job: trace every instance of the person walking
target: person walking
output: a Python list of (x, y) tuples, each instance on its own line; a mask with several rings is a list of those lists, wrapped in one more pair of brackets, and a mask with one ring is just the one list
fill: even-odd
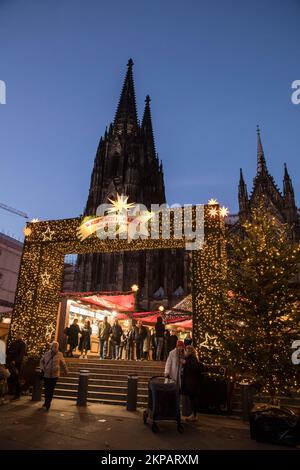
[(14, 394), (14, 399), (19, 399), (21, 395), (21, 384), (20, 380), (23, 361), (26, 353), (26, 344), (23, 339), (23, 332), (18, 332), (16, 340), (12, 341), (7, 350), (6, 362), (10, 375), (7, 381), (9, 387), (9, 391)]
[(184, 359), (184, 345), (183, 341), (178, 340), (175, 348), (170, 352), (165, 365), (165, 369), (164, 374), (165, 372), (166, 382), (170, 379), (177, 384), (178, 388), (181, 389), (181, 377), (182, 367)]
[(17, 337), (15, 341), (12, 341), (7, 350), (7, 356), (6, 361), (8, 365), (11, 361), (13, 361), (20, 375), (23, 362), (26, 352), (26, 344), (23, 339), (23, 332), (18, 332)]
[(161, 362), (162, 358), (162, 352), (164, 340), (165, 324), (164, 326), (162, 318), (163, 317), (159, 316), (155, 325), (156, 339), (156, 345), (157, 343), (156, 352), (156, 360)]
[(103, 321), (99, 328), (99, 332), (100, 350), (100, 359), (106, 359), (107, 357), (108, 348), (108, 344), (111, 333), (111, 326), (109, 322), (108, 321), (107, 316), (105, 316)]
[(59, 344), (57, 341), (53, 341), (50, 346), (50, 350), (46, 351), (42, 358), (41, 357), (40, 366), (43, 374), (45, 395), (45, 401), (43, 407), (48, 411), (50, 408), (56, 384), (57, 380), (60, 375), (60, 370), (62, 367), (66, 376), (68, 374), (68, 370), (63, 355), (59, 350)]
[(85, 320), (84, 326), (81, 330), (81, 335), (79, 343), (79, 349), (81, 353), (80, 358), (84, 358), (87, 359), (87, 354), (89, 350), (90, 352), (91, 347), (91, 343), (90, 338), (91, 338), (92, 330), (89, 320)]
[(191, 415), (187, 417), (187, 421), (197, 421), (197, 415), (199, 399), (201, 384), (201, 377), (203, 370), (203, 366), (199, 362), (196, 354), (196, 350), (189, 344), (185, 349), (184, 355), (181, 392), (183, 396), (187, 396), (189, 398), (191, 407), (192, 413)]
[(123, 333), (122, 327), (119, 324), (118, 319), (115, 319), (111, 330), (112, 330), (111, 339), (112, 359), (119, 359), (119, 351), (121, 342), (121, 338)]
[(80, 328), (78, 324), (78, 320), (79, 319), (75, 318), (71, 326), (66, 328), (65, 330), (65, 334), (66, 334), (68, 338), (67, 343), (68, 348), (67, 353), (66, 352), (67, 357), (74, 357), (73, 354), (73, 350), (75, 350), (78, 346), (78, 342), (79, 338)]

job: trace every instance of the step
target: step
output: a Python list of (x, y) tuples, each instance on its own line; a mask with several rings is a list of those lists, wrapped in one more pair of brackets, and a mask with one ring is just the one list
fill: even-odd
[[(126, 393), (122, 393), (100, 392), (88, 392), (88, 402), (92, 401), (103, 402), (107, 400), (113, 400), (119, 403), (126, 403), (127, 399)], [(77, 394), (74, 394), (72, 391), (64, 389), (55, 389), (54, 398), (60, 398), (68, 397), (69, 400), (77, 401)], [(139, 395), (138, 403), (147, 403), (148, 395)]]
[[(114, 379), (109, 377), (99, 378), (100, 377), (91, 378), (90, 375), (88, 381), (89, 385), (105, 384), (113, 386), (114, 385), (118, 384), (122, 384), (127, 387), (128, 379), (127, 381), (127, 376), (124, 376), (124, 378), (120, 378)], [(79, 376), (72, 376), (68, 375), (67, 377), (61, 377), (58, 381), (57, 383), (70, 383), (79, 385), (78, 384), (79, 380)], [(140, 378), (139, 376), (138, 380), (138, 384), (148, 385), (149, 381), (147, 378)]]
[[(90, 385), (89, 383), (88, 392), (106, 392), (113, 391), (125, 393), (127, 394), (127, 386), (117, 385), (112, 385), (114, 386), (102, 384), (100, 385)], [(58, 382), (56, 386), (56, 389), (62, 389), (62, 388), (73, 392), (77, 395), (78, 385), (79, 384), (71, 384), (63, 382)], [(147, 393), (148, 389), (148, 387), (138, 387), (138, 394), (143, 393)]]

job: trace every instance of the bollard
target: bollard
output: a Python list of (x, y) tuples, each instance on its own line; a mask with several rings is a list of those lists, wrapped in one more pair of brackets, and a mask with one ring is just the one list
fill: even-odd
[(78, 391), (77, 400), (77, 406), (85, 406), (87, 405), (88, 387), (88, 382), (89, 370), (80, 370), (79, 373)]
[(134, 376), (128, 376), (127, 389), (127, 411), (136, 411), (137, 405), (137, 389), (138, 377)]
[(250, 413), (253, 407), (254, 401), (254, 389), (252, 385), (253, 384), (245, 383), (240, 383), (241, 390), (242, 410), (242, 417), (244, 421), (249, 421), (250, 417)]
[(42, 393), (42, 382), (43, 382), (41, 378), (41, 369), (40, 367), (36, 367), (35, 370), (34, 382), (32, 394), (32, 401), (41, 401)]

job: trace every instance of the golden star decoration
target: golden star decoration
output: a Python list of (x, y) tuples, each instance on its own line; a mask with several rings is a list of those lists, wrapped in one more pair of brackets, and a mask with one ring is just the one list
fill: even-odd
[(224, 205), (221, 209), (220, 207), (220, 214), (223, 218), (224, 217), (228, 216), (229, 212), (228, 207), (227, 209)]
[(218, 205), (218, 201), (216, 199), (212, 198), (208, 201), (208, 205)]
[(47, 228), (42, 234), (43, 241), (51, 241), (54, 233), (56, 232), (52, 231), (51, 230), (49, 226)]
[(108, 213), (113, 213), (117, 212), (119, 213), (123, 211), (123, 210), (127, 210), (126, 211), (131, 208), (136, 204), (132, 203), (127, 203), (129, 197), (128, 196), (120, 195), (117, 192), (117, 200), (108, 199), (111, 204), (112, 207), (108, 209)]
[(217, 336), (211, 336), (207, 333), (205, 333), (205, 341), (201, 343), (200, 342), (200, 347), (202, 347), (206, 348), (210, 350), (217, 349), (219, 348), (219, 345), (217, 341)]
[(46, 271), (41, 275), (42, 281), (43, 286), (49, 285), (50, 283), (50, 274), (46, 273), (48, 272)]
[(31, 223), (35, 223), (39, 222), (39, 219), (37, 218), (33, 218), (31, 221)]
[(211, 207), (209, 210), (209, 215), (212, 217), (216, 217), (218, 215), (218, 211), (216, 207)]
[(25, 237), (29, 237), (31, 235), (32, 231), (29, 227), (25, 227), (23, 230), (23, 234), (24, 232)]

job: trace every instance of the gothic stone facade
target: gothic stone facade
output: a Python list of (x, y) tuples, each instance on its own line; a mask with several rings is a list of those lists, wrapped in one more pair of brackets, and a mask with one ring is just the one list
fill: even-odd
[(243, 177), (242, 168), (240, 171), (240, 178), (238, 191), (239, 209), (239, 222), (241, 223), (250, 218), (251, 209), (260, 203), (263, 202), (267, 210), (269, 211), (282, 223), (288, 224), (290, 228), (291, 238), (294, 241), (299, 241), (300, 238), (298, 210), (295, 201), (294, 191), (291, 179), (288, 172), (286, 164), (284, 163), (283, 194), (278, 188), (268, 170), (266, 162), (259, 129), (258, 127), (257, 132), (257, 172), (253, 182), (253, 189), (249, 198), (247, 188)]
[[(86, 215), (95, 215), (98, 206), (103, 203), (108, 203), (108, 199), (116, 199), (117, 193), (129, 196), (128, 202), (141, 203), (150, 208), (151, 204), (161, 204), (166, 202), (163, 170), (162, 163), (158, 158), (155, 147), (150, 106), (150, 97), (146, 97), (143, 117), (141, 125), (138, 121), (132, 68), (134, 62), (130, 59), (127, 65), (127, 71), (114, 120), (101, 138), (97, 150), (91, 177), (89, 193), (84, 213)], [(187, 269), (188, 259), (182, 250), (167, 250), (169, 251), (127, 252), (104, 254), (95, 254), (79, 255), (77, 263), (77, 272), (75, 290), (80, 291), (125, 291), (130, 290), (132, 284), (139, 284), (139, 298), (142, 306), (148, 308), (151, 299), (165, 299), (168, 303), (175, 295), (183, 295), (187, 290)]]

